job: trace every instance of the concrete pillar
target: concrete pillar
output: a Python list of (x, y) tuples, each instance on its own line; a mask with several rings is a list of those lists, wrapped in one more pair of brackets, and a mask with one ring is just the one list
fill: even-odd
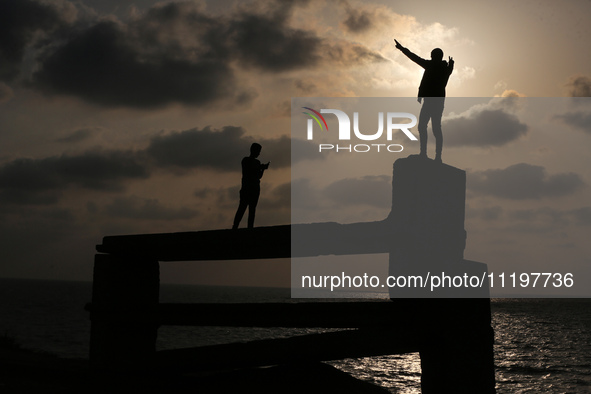
[(423, 321), (425, 330), (420, 348), (421, 366), (421, 386), (423, 394), (440, 393), (453, 393), (464, 394), (480, 393), (484, 394), (495, 393), (494, 358), (493, 350), (494, 336), (493, 330), (490, 324), (490, 300), (483, 298), (478, 299), (424, 299), (425, 304), (423, 309), (427, 312)]
[(402, 244), (409, 252), (416, 256), (435, 257), (439, 260), (458, 260), (463, 258), (466, 235), (464, 228), (466, 177), (465, 171), (451, 166), (415, 156), (396, 160), (393, 166), (392, 193), (392, 208), (388, 218), (391, 223), (392, 230), (400, 234), (406, 240)]
[[(393, 187), (392, 210), (388, 218), (394, 237), (390, 250), (389, 275), (418, 276), (439, 275), (443, 272), (450, 276), (466, 274), (486, 279), (487, 269), (485, 264), (463, 260), (466, 237), (464, 228), (466, 177), (464, 171), (432, 160), (412, 157), (396, 160), (393, 169)], [(390, 295), (401, 317), (401, 324), (412, 324), (417, 326), (421, 333), (420, 351), (422, 372), (421, 385), (423, 394), (450, 392), (457, 393), (495, 393), (493, 338), (487, 280), (482, 288), (443, 289), (431, 290), (430, 286), (421, 287), (391, 288)]]
[(156, 314), (156, 308), (159, 301), (159, 262), (151, 259), (97, 254), (95, 258), (92, 301), (90, 313), (91, 325), (90, 356), (91, 365), (99, 369), (118, 370), (140, 370), (150, 367), (154, 358), (158, 324)]

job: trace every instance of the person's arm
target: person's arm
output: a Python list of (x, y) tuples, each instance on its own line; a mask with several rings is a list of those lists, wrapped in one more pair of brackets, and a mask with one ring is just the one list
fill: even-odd
[(448, 68), (449, 74), (450, 76), (453, 71), (455, 62), (451, 56), (449, 56)]
[(264, 174), (264, 172), (267, 168), (268, 169), (270, 162), (269, 162), (265, 164), (259, 164), (259, 179), (261, 179)]
[(263, 166), (260, 161), (249, 156), (250, 157), (246, 157), (242, 160), (243, 178), (244, 179), (250, 182), (256, 181), (261, 179), (264, 171)]
[(427, 64), (428, 64), (428, 60), (422, 58), (412, 52), (408, 49), (404, 47), (395, 39), (396, 44), (396, 48), (400, 50), (403, 53), (411, 60), (421, 66), (421, 67), (426, 68)]

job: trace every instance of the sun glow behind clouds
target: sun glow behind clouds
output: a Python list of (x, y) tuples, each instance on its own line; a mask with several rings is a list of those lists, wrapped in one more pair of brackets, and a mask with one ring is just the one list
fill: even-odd
[[(309, 70), (305, 73), (309, 79), (311, 75), (317, 75), (315, 96), (335, 96), (335, 87), (348, 86), (348, 96), (414, 96), (423, 71), (399, 53), (394, 44), (394, 37), (421, 57), (429, 58), (431, 50), (435, 47), (442, 47), (446, 55), (456, 56), (467, 52), (474, 44), (472, 40), (462, 35), (458, 27), (450, 26), (438, 22), (426, 24), (421, 22), (414, 16), (397, 13), (392, 7), (384, 5), (353, 2), (342, 2), (343, 7), (335, 7), (333, 3), (325, 4), (313, 3), (306, 7), (295, 8), (292, 20), (293, 27), (310, 30), (329, 41), (346, 41), (353, 45), (358, 44), (380, 55), (385, 60), (350, 65), (342, 69), (318, 70)], [(457, 89), (466, 81), (475, 78), (476, 70), (472, 65), (462, 62), (454, 73), (454, 81), (449, 83)]]

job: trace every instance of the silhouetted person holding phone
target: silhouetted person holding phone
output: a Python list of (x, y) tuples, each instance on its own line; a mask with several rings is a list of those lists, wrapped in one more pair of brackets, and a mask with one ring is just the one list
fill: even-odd
[(261, 145), (257, 143), (253, 143), (250, 148), (250, 156), (242, 158), (242, 184), (240, 192), (240, 203), (234, 219), (233, 229), (237, 229), (247, 207), (249, 208), (248, 223), (248, 228), (253, 228), (256, 210), (257, 205), (260, 193), (260, 181), (266, 169), (268, 169), (270, 162), (263, 164), (257, 159), (262, 149)]
[(449, 63), (443, 59), (443, 51), (438, 48), (433, 49), (431, 53), (431, 60), (427, 60), (420, 57), (401, 45), (397, 40), (393, 40), (396, 42), (396, 48), (400, 50), (410, 59), (425, 69), (418, 92), (418, 102), (420, 103), (424, 99), (419, 118), (418, 126), (420, 137), (420, 157), (427, 158), (427, 126), (430, 119), (432, 128), (436, 141), (436, 155), (435, 160), (441, 162), (443, 139), (441, 127), (441, 120), (444, 108), (445, 90), (449, 77), (453, 71), (454, 61), (452, 57), (449, 57)]

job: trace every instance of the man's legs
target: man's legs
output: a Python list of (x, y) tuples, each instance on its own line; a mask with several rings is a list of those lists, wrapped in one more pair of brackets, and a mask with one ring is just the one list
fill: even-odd
[(424, 98), (422, 107), (420, 112), (418, 126), (420, 141), (420, 156), (427, 158), (427, 128), (429, 120), (431, 117), (429, 105), (428, 98)]
[(444, 108), (444, 97), (437, 97), (432, 99), (431, 121), (433, 133), (436, 141), (436, 153), (435, 160), (441, 162), (442, 158), (441, 159), (442, 154), (443, 138), (441, 124), (441, 120)]
[[(243, 187), (240, 190), (240, 204), (238, 205), (238, 209), (234, 218), (234, 224), (232, 225), (232, 229), (237, 229), (243, 216), (246, 211), (246, 207), (250, 205), (251, 196), (253, 191)], [(257, 198), (258, 201), (258, 195)]]
[(443, 140), (441, 122), (444, 106), (444, 97), (426, 97), (424, 99), (419, 118), (419, 122), (418, 126), (420, 138), (420, 153), (421, 157), (427, 157), (427, 129), (429, 120), (431, 120), (432, 128), (436, 143), (436, 156), (434, 160), (441, 161), (441, 159)]
[(260, 193), (260, 188), (255, 188), (253, 189), (244, 189), (240, 190), (240, 203), (234, 219), (233, 229), (237, 229), (242, 218), (248, 206), (249, 211), (248, 220), (248, 228), (254, 228), (254, 223), (256, 211), (256, 206), (257, 206)]
[(254, 223), (256, 211), (256, 206), (257, 206), (260, 193), (260, 190), (257, 190), (255, 194), (253, 191), (253, 195), (250, 196), (248, 205), (249, 209), (248, 222), (248, 228), (252, 228), (254, 227)]
[(248, 205), (248, 202), (242, 190), (240, 192), (240, 201), (239, 206), (235, 215), (235, 216), (234, 220), (232, 229), (237, 229), (242, 218), (245, 212)]

